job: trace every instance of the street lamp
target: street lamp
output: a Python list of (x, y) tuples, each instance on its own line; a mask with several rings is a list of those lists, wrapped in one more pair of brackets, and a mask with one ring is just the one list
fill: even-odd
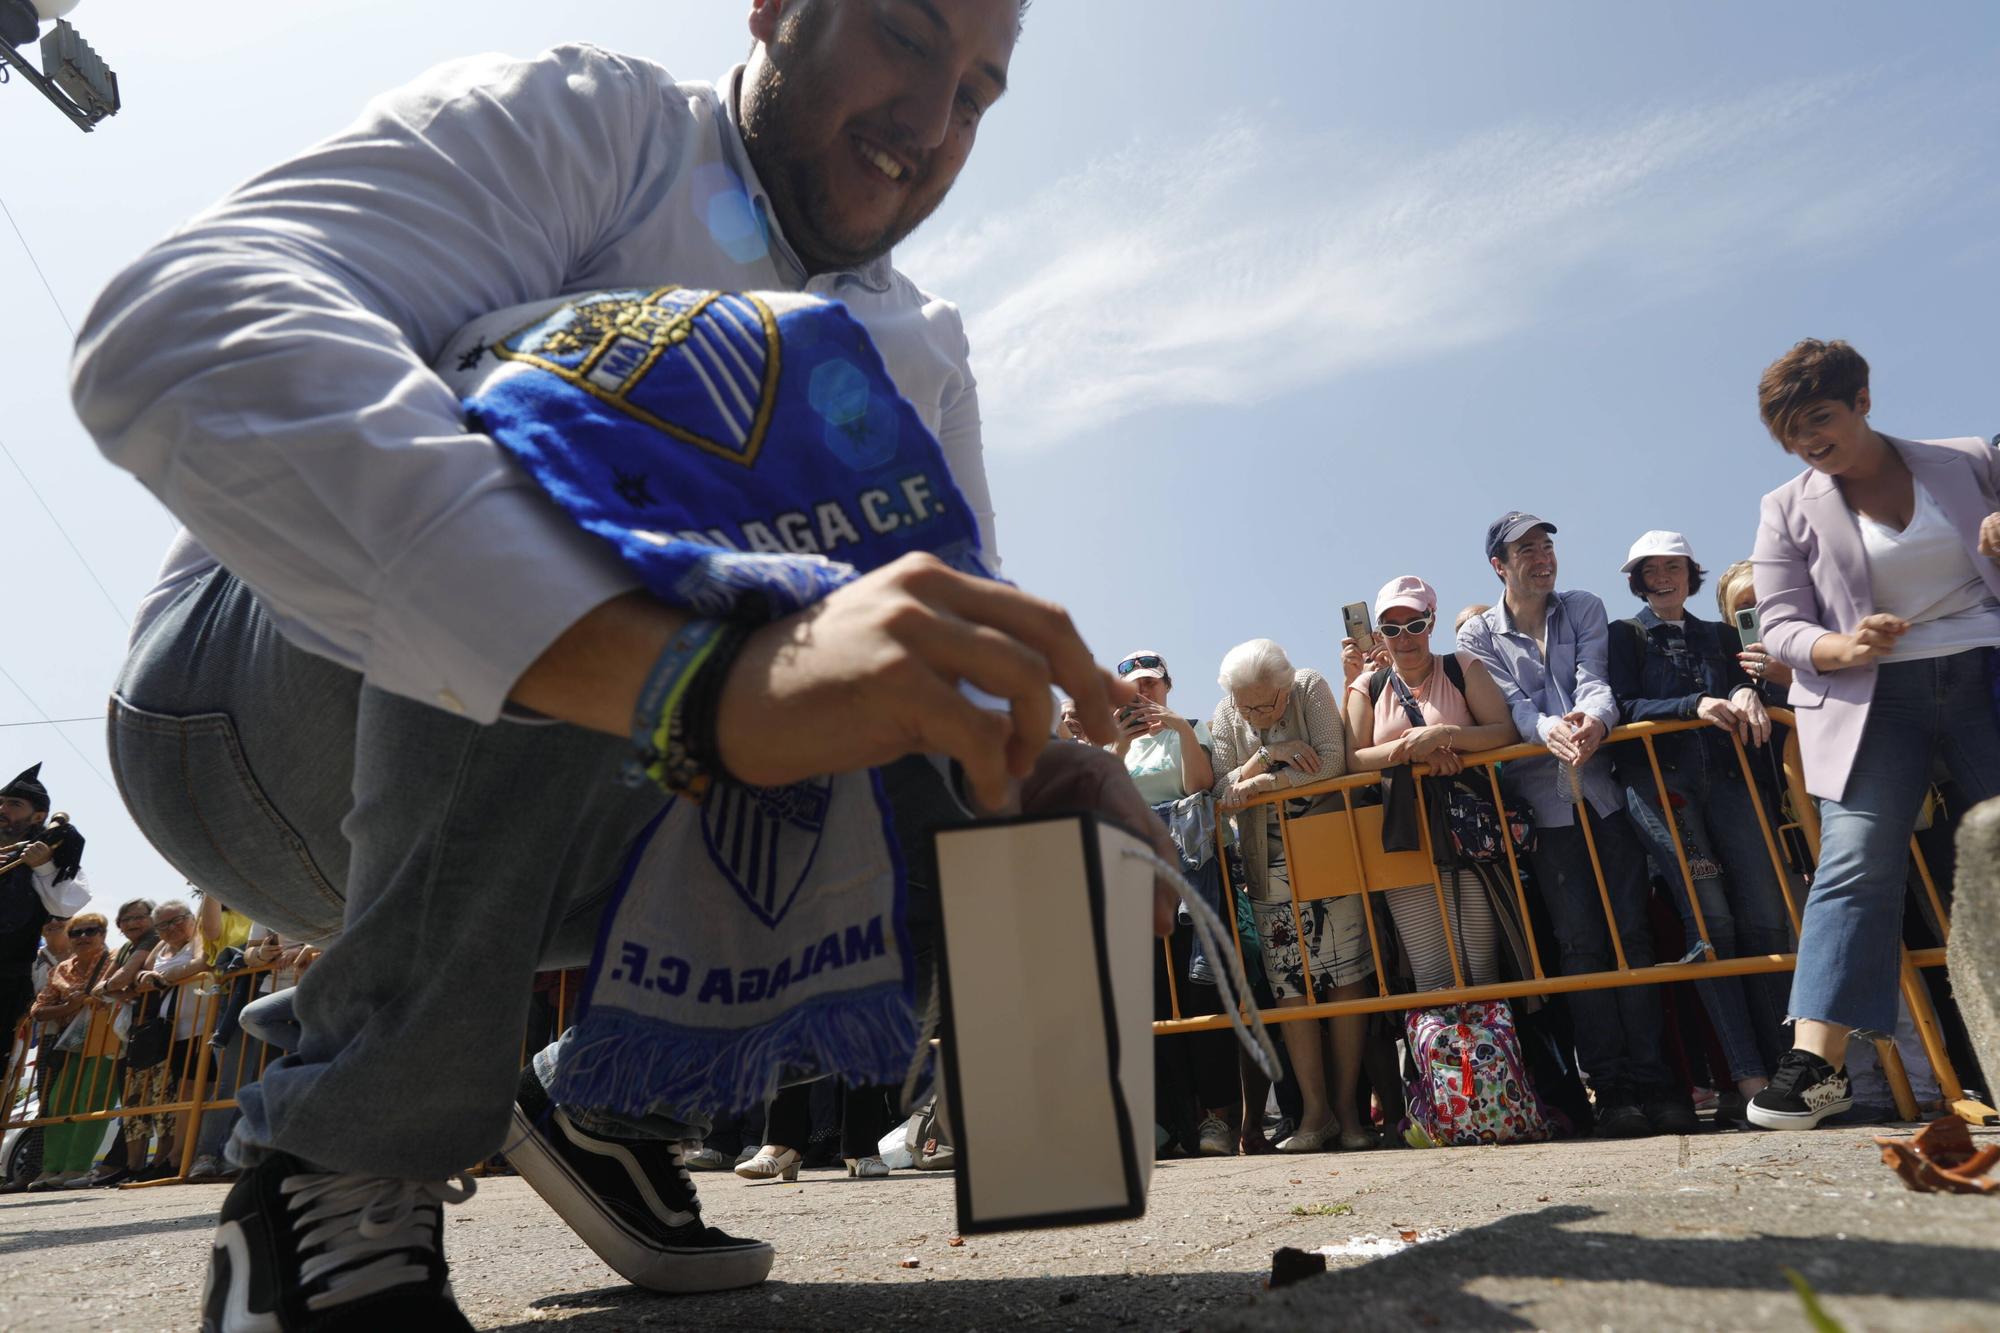
[[(0, 82), (5, 82), (10, 68), (17, 71), (86, 133), (121, 107), (116, 76), (64, 17), (79, 0), (0, 0)], [(40, 40), (41, 66), (39, 70), (17, 49), (33, 41), (44, 23), (55, 24)]]

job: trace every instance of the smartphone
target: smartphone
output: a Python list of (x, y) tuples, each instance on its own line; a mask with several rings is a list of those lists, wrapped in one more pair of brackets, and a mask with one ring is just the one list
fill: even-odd
[(1743, 645), (1747, 648), (1750, 644), (1762, 642), (1761, 628), (1758, 614), (1754, 605), (1737, 610), (1733, 617)]
[(1342, 607), (1342, 614), (1346, 637), (1353, 639), (1364, 654), (1372, 650), (1374, 641), (1368, 604), (1364, 602), (1355, 602)]

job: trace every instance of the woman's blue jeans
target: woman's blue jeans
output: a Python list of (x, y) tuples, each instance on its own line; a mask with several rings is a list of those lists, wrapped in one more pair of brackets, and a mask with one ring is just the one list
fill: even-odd
[(1937, 757), (1942, 757), (1966, 800), (1975, 803), (2000, 794), (2000, 731), (1987, 681), (1987, 648), (1936, 658), (1880, 666), (1869, 714), (1842, 799), (1820, 799), (1821, 843), (1818, 871), (1806, 903), (1789, 1011), (1793, 1019), (1823, 1021), (1877, 1036), (1893, 1034), (1897, 1022), (1902, 930), (1910, 842)]
[[(1679, 813), (1690, 859), (1700, 851), (1721, 865), (1722, 875), (1693, 881), (1707, 938), (1718, 959), (1790, 952), (1792, 936), (1779, 885), (1749, 790), (1732, 757), (1726, 771), (1713, 763), (1711, 746), (1686, 745), (1680, 765), (1662, 770), (1669, 792), (1682, 798)], [(1788, 981), (1782, 972), (1703, 980), (1695, 985), (1736, 1080), (1768, 1076), (1782, 1051)], [(1666, 883), (1692, 943), (1699, 932), (1670, 832), (1659, 807), (1657, 790), (1628, 788), (1627, 811)]]

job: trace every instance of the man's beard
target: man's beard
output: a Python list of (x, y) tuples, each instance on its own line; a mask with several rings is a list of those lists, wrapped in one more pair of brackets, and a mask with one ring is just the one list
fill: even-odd
[[(825, 104), (820, 79), (805, 59), (794, 59), (785, 71), (768, 57), (760, 64), (754, 98), (749, 87), (742, 89), (744, 145), (772, 201), (788, 241), (811, 269), (857, 268), (884, 256), (913, 231), (942, 201), (942, 196), (915, 214), (899, 210), (879, 233), (861, 238), (831, 234), (829, 228), (834, 212), (826, 167), (789, 148), (803, 140), (800, 131), (817, 124), (815, 108)], [(808, 35), (800, 32), (788, 44), (796, 50)], [(811, 23), (811, 9), (793, 23)]]
[(44, 818), (38, 815), (18, 823), (0, 819), (0, 845), (33, 840), (44, 830)]

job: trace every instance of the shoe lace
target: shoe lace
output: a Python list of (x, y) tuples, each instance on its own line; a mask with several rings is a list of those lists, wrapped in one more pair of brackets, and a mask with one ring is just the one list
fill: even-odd
[(437, 1224), (442, 1204), (462, 1202), (472, 1197), (477, 1186), (465, 1173), (440, 1182), (340, 1174), (307, 1173), (290, 1176), (279, 1187), (288, 1200), (301, 1258), (300, 1286), (325, 1285), (307, 1299), (308, 1309), (321, 1310), (347, 1303), (396, 1286), (425, 1280), (431, 1273), (420, 1257), (435, 1253)]
[(1794, 1050), (1781, 1058), (1778, 1067), (1769, 1080), (1769, 1089), (1778, 1095), (1786, 1097), (1795, 1097), (1815, 1081), (1816, 1070), (1812, 1058)]
[(696, 1188), (686, 1162), (686, 1155), (681, 1143), (677, 1141), (669, 1141), (666, 1146), (671, 1163), (687, 1199), (687, 1207), (699, 1214), (699, 1204), (696, 1194)]

